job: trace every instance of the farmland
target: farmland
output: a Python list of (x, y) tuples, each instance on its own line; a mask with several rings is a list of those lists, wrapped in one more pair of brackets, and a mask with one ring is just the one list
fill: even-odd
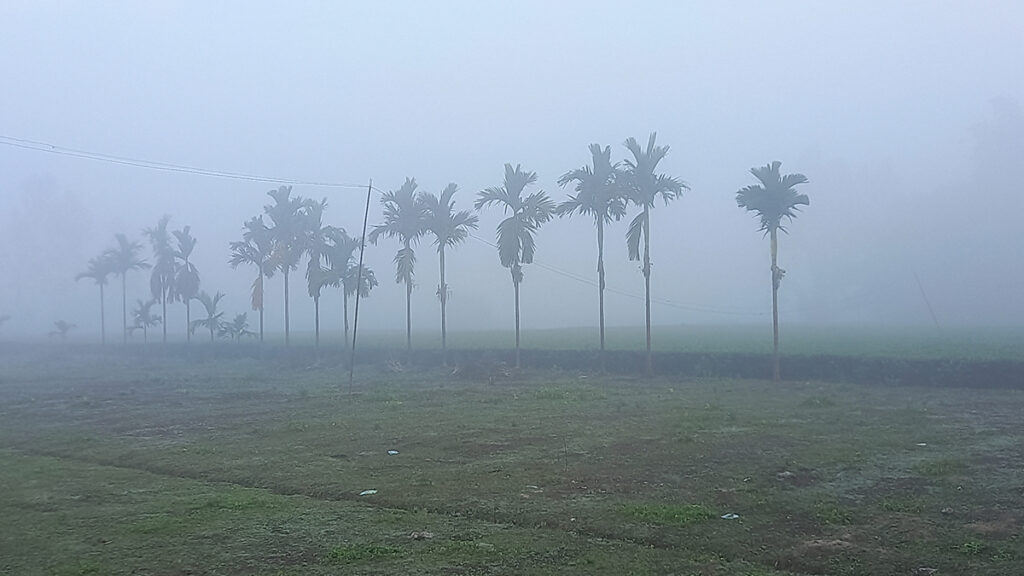
[[(1024, 574), (1020, 503), (1024, 495), (1024, 391), (1004, 384), (966, 388), (796, 380), (777, 384), (755, 379), (664, 374), (651, 378), (548, 366), (515, 372), (491, 363), (460, 371), (387, 362), (384, 354), (367, 354), (351, 390), (336, 357), (313, 363), (308, 349), (264, 357), (224, 344), (215, 348), (136, 347), (103, 351), (85, 346), (5, 346), (0, 355), (0, 572), (21, 575), (152, 574), (292, 575), (305, 574), (841, 574), (973, 574)], [(991, 335), (959, 346), (942, 340), (902, 342), (920, 358), (937, 358), (953, 347), (978, 360), (1012, 359), (1016, 340)], [(720, 348), (710, 336), (708, 352), (762, 352), (739, 339), (731, 350), (723, 332)], [(858, 355), (882, 347), (864, 336)], [(840, 354), (847, 341), (814, 352)]]

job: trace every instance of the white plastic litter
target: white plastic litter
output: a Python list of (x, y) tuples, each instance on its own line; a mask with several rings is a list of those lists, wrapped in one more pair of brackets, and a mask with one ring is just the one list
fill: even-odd
[(916, 444), (916, 446), (921, 447), (926, 447), (927, 445), (928, 444), (924, 442), (920, 442)]
[(369, 489), (363, 491), (359, 493), (359, 496), (364, 496), (373, 495), (379, 492), (375, 489)]
[(387, 454), (392, 456), (394, 455), (398, 455), (399, 453), (399, 451), (397, 450), (393, 450), (393, 449), (387, 451)]
[(728, 513), (721, 516), (722, 519), (731, 520), (740, 518), (739, 517), (739, 515), (734, 513)]

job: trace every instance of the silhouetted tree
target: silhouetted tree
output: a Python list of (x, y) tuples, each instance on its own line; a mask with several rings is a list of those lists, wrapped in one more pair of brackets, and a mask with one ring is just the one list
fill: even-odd
[[(642, 260), (642, 271), (645, 281), (646, 368), (646, 374), (652, 374), (651, 327), (651, 293), (650, 283), (651, 271), (650, 248), (650, 210), (654, 208), (656, 200), (661, 197), (665, 204), (678, 197), (688, 188), (683, 182), (673, 177), (658, 173), (657, 166), (669, 150), (669, 146), (655, 146), (656, 133), (651, 132), (646, 149), (641, 148), (634, 138), (626, 139), (625, 146), (633, 156), (624, 160), (625, 168), (622, 179), (630, 202), (641, 208), (641, 212), (631, 221), (627, 234), (627, 244), (629, 260)], [(643, 246), (642, 257), (640, 250), (641, 242)]]
[(222, 323), (218, 333), (222, 337), (227, 337), (236, 342), (240, 342), (243, 337), (250, 336), (255, 336), (256, 334), (248, 329), (247, 313), (242, 313), (235, 316), (233, 321)]
[(411, 296), (414, 284), (414, 270), (416, 258), (413, 246), (425, 232), (425, 212), (424, 207), (416, 191), (417, 185), (414, 178), (406, 178), (404, 184), (396, 191), (390, 191), (382, 195), (381, 202), (384, 208), (384, 223), (375, 226), (369, 235), (369, 240), (375, 244), (381, 236), (398, 239), (403, 245), (394, 258), (396, 268), (396, 283), (405, 283), (406, 289), (407, 353), (411, 353)]
[(276, 190), (272, 190), (267, 193), (274, 200), (273, 204), (265, 205), (264, 210), (274, 226), (270, 227), (273, 244), (272, 261), (275, 267), (282, 272), (284, 279), (284, 301), (285, 339), (286, 345), (290, 344), (289, 283), (290, 272), (296, 269), (305, 249), (304, 243), (306, 218), (304, 213), (308, 204), (301, 196), (291, 197), (292, 186), (281, 186)]
[(148, 328), (164, 323), (161, 316), (153, 314), (151, 310), (152, 306), (157, 303), (157, 300), (154, 299), (144, 302), (138, 299), (136, 307), (132, 313), (134, 321), (134, 325), (128, 329), (139, 329), (143, 330), (144, 338), (144, 343), (148, 343)]
[(127, 314), (126, 279), (126, 273), (130, 271), (147, 269), (151, 266), (143, 259), (139, 255), (143, 245), (135, 241), (131, 241), (123, 234), (116, 234), (117, 247), (106, 250), (103, 257), (108, 259), (113, 272), (121, 276), (122, 282), (122, 291), (123, 343), (127, 344), (128, 331)]
[[(166, 309), (167, 301), (173, 294), (176, 270), (175, 252), (171, 243), (171, 235), (167, 228), (170, 217), (166, 215), (160, 219), (155, 227), (145, 229), (144, 234), (149, 240), (154, 256), (155, 262), (152, 268), (150, 279), (150, 286), (152, 297), (161, 304), (162, 318), (166, 318)], [(162, 326), (162, 341), (166, 344), (167, 337), (166, 324)]]
[(470, 230), (478, 228), (478, 217), (466, 210), (455, 212), (453, 196), (458, 189), (456, 183), (449, 183), (438, 197), (430, 193), (421, 193), (421, 199), (425, 212), (425, 227), (434, 237), (434, 243), (438, 250), (440, 274), (437, 294), (440, 302), (441, 314), (441, 328), (443, 359), (443, 365), (447, 367), (446, 324), (446, 307), (449, 291), (446, 281), (445, 250), (448, 246), (454, 248), (466, 240)]
[(264, 278), (271, 278), (275, 269), (273, 262), (274, 241), (271, 229), (266, 226), (261, 215), (251, 219), (244, 224), (243, 240), (230, 242), (231, 256), (228, 263), (235, 269), (241, 264), (249, 264), (257, 267), (258, 274), (252, 285), (251, 294), (251, 309), (259, 311), (259, 340), (261, 344), (264, 340)]
[(206, 291), (201, 291), (196, 298), (203, 306), (207, 316), (206, 318), (194, 320), (190, 326), (190, 330), (195, 331), (196, 328), (201, 326), (207, 328), (210, 333), (210, 341), (213, 342), (216, 332), (221, 328), (224, 312), (217, 310), (218, 304), (225, 294), (218, 292), (212, 298)]
[(197, 241), (191, 234), (189, 225), (182, 229), (173, 231), (177, 246), (174, 252), (174, 257), (181, 261), (176, 265), (173, 287), (174, 298), (181, 301), (186, 306), (186, 338), (190, 341), (192, 331), (187, 328), (191, 325), (190, 301), (198, 295), (200, 284), (200, 278), (197, 268), (189, 261)]
[(52, 337), (55, 336), (59, 336), (61, 343), (65, 342), (67, 333), (77, 325), (61, 320), (57, 320), (54, 324), (55, 329), (48, 334)]
[(356, 294), (357, 284), (361, 286), (359, 293), (360, 297), (367, 297), (372, 289), (378, 285), (374, 272), (364, 264), (362, 274), (359, 274), (358, 258), (356, 252), (360, 247), (360, 239), (350, 237), (344, 229), (335, 228), (327, 252), (327, 258), (329, 267), (327, 273), (331, 280), (331, 286), (341, 286), (343, 298), (343, 320), (345, 349), (349, 348), (349, 313), (348, 298)]
[(308, 293), (314, 302), (315, 336), (315, 347), (319, 356), (320, 334), (320, 299), (323, 288), (330, 285), (340, 285), (340, 279), (330, 274), (324, 267), (325, 261), (329, 259), (329, 251), (337, 229), (323, 224), (323, 214), (327, 205), (326, 198), (318, 202), (309, 202), (304, 212), (306, 221), (303, 227), (305, 232), (304, 243), (305, 250), (308, 255), (306, 274)]
[(514, 287), (515, 303), (515, 367), (520, 368), (520, 285), (523, 279), (522, 265), (532, 263), (535, 251), (535, 234), (541, 225), (551, 219), (556, 209), (554, 202), (542, 191), (534, 192), (523, 199), (522, 195), (526, 187), (535, 183), (537, 179), (536, 172), (524, 172), (518, 164), (514, 169), (508, 162), (505, 166), (503, 186), (487, 188), (479, 193), (474, 206), (478, 211), (489, 205), (498, 204), (508, 216), (498, 225), (496, 234), (499, 256), (502, 266), (509, 269)]
[(76, 281), (84, 278), (88, 278), (94, 280), (95, 284), (99, 286), (100, 298), (101, 334), (101, 344), (106, 345), (105, 328), (105, 299), (104, 290), (108, 276), (114, 273), (110, 260), (105, 253), (98, 257), (90, 259), (86, 271), (76, 275)]
[(771, 164), (749, 170), (760, 183), (747, 186), (738, 191), (736, 199), (738, 206), (752, 212), (756, 212), (761, 224), (760, 230), (770, 237), (771, 274), (772, 280), (773, 352), (773, 380), (777, 382), (780, 378), (778, 349), (779, 341), (778, 312), (778, 288), (786, 271), (777, 266), (777, 231), (787, 232), (782, 225), (783, 217), (791, 221), (802, 206), (810, 205), (807, 194), (800, 194), (793, 190), (795, 186), (808, 182), (807, 177), (800, 173), (780, 175), (781, 162), (774, 160)]
[(617, 221), (625, 215), (625, 199), (619, 176), (618, 165), (611, 162), (611, 148), (592, 143), (589, 147), (592, 158), (592, 166), (586, 166), (569, 171), (559, 179), (558, 184), (563, 187), (573, 182), (576, 193), (558, 205), (557, 214), (562, 217), (571, 216), (577, 213), (592, 217), (596, 226), (598, 251), (597, 266), (599, 281), (599, 311), (600, 363), (601, 371), (605, 370), (605, 321), (604, 304), (605, 278), (604, 255), (604, 230), (605, 224)]

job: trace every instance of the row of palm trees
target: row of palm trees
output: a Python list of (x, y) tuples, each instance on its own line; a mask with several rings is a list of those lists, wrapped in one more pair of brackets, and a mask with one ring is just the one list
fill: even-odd
[[(473, 206), (477, 212), (487, 208), (501, 208), (504, 217), (496, 229), (496, 245), (501, 265), (509, 270), (514, 290), (515, 322), (515, 366), (520, 366), (520, 286), (524, 278), (524, 266), (533, 262), (538, 229), (553, 218), (580, 215), (594, 219), (597, 244), (598, 312), (601, 369), (605, 362), (605, 281), (604, 248), (606, 226), (625, 217), (630, 206), (637, 210), (625, 233), (629, 260), (640, 261), (645, 291), (646, 371), (651, 373), (651, 212), (659, 203), (668, 204), (690, 189), (684, 181), (658, 171), (670, 148), (656, 143), (656, 133), (650, 134), (645, 147), (632, 137), (624, 142), (628, 154), (622, 162), (613, 162), (611, 147), (590, 144), (591, 164), (567, 172), (558, 179), (559, 186), (573, 188), (566, 201), (556, 204), (543, 190), (534, 190), (537, 174), (506, 163), (502, 184), (479, 191)], [(259, 341), (264, 339), (264, 282), (280, 271), (284, 282), (284, 326), (286, 346), (290, 341), (289, 280), (305, 256), (307, 293), (313, 299), (317, 349), (320, 342), (320, 298), (325, 287), (339, 288), (343, 298), (345, 347), (349, 347), (349, 298), (357, 293), (365, 298), (378, 283), (372, 269), (358, 265), (361, 241), (341, 228), (323, 224), (327, 202), (293, 196), (289, 185), (268, 192), (272, 202), (264, 206), (263, 213), (245, 221), (241, 240), (230, 243), (229, 264), (234, 268), (244, 264), (257, 269), (251, 292), (251, 306), (259, 312)], [(462, 244), (480, 222), (472, 211), (455, 209), (456, 184), (450, 183), (437, 195), (419, 190), (415, 178), (407, 178), (399, 189), (382, 193), (383, 221), (372, 228), (367, 239), (375, 245), (382, 238), (397, 240), (400, 246), (394, 257), (396, 283), (405, 284), (407, 348), (411, 352), (411, 297), (415, 282), (416, 248), (420, 239), (429, 234), (438, 253), (440, 315), (443, 359), (447, 363), (447, 314), (446, 251)], [(809, 201), (807, 196), (796, 192), (795, 187), (808, 181), (802, 174), (780, 174), (780, 161), (750, 170), (758, 182), (736, 192), (737, 206), (757, 214), (764, 234), (770, 237), (773, 308), (773, 376), (778, 379), (778, 288), (785, 271), (777, 266), (777, 233)], [(187, 326), (192, 327), (188, 302), (200, 299), (209, 314), (202, 325), (214, 332), (223, 320), (213, 320), (221, 293), (213, 297), (199, 290), (199, 274), (189, 259), (196, 242), (187, 227), (169, 233), (167, 216), (145, 232), (155, 255), (150, 280), (154, 302), (160, 302), (165, 319), (167, 302), (185, 302)], [(117, 246), (90, 262), (89, 269), (78, 277), (94, 279), (101, 289), (101, 315), (107, 274), (121, 275), (123, 316), (127, 327), (125, 276), (129, 271), (151, 268), (139, 255), (142, 246), (118, 234)]]

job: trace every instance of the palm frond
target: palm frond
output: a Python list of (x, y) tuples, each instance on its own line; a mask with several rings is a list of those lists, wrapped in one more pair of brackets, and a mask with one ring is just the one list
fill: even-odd
[(628, 258), (632, 261), (640, 260), (640, 246), (643, 234), (645, 224), (644, 213), (641, 211), (630, 223), (627, 232), (626, 237), (628, 252)]

